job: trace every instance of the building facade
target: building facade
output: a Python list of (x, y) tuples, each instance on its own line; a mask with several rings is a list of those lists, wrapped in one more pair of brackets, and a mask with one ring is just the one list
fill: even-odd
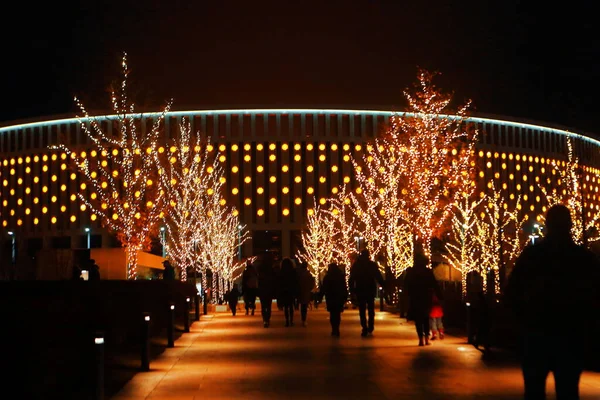
[[(260, 109), (256, 110), (222, 110), (174, 111), (167, 114), (164, 125), (164, 146), (176, 136), (181, 119), (190, 120), (192, 131), (210, 139), (223, 157), (228, 201), (239, 210), (242, 223), (246, 224), (252, 237), (243, 250), (244, 257), (267, 249), (285, 256), (294, 255), (298, 246), (307, 211), (314, 203), (333, 196), (343, 184), (354, 185), (351, 157), (360, 157), (366, 144), (383, 130), (395, 111), (303, 109)], [(102, 228), (98, 219), (82, 206), (75, 193), (88, 190), (81, 176), (69, 169), (67, 155), (48, 150), (48, 146), (62, 143), (92, 156), (90, 142), (76, 117), (5, 125), (0, 128), (0, 220), (5, 249), (14, 245), (21, 251), (33, 252), (46, 248), (60, 248), (113, 247), (118, 245), (113, 236)], [(567, 137), (571, 137), (575, 153), (583, 165), (584, 212), (591, 212), (599, 207), (600, 142), (591, 136), (532, 123), (480, 117), (469, 117), (480, 131), (477, 153), (478, 191), (485, 192), (491, 180), (509, 198), (521, 197), (522, 210), (532, 221), (545, 210), (540, 185), (553, 185), (556, 179), (551, 162), (564, 163), (567, 159)], [(137, 114), (143, 132), (158, 117), (157, 113)], [(103, 116), (96, 119), (110, 132), (112, 116)]]

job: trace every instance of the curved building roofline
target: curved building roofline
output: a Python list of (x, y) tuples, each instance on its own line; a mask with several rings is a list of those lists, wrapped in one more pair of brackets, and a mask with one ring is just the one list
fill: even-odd
[[(175, 117), (182, 117), (208, 115), (247, 114), (336, 114), (359, 115), (374, 115), (388, 117), (400, 114), (411, 116), (416, 114), (413, 113), (395, 110), (326, 108), (234, 108), (230, 109), (211, 109), (170, 111), (165, 115)], [(488, 114), (471, 113), (465, 120), (480, 123), (485, 123), (541, 130), (563, 135), (576, 137), (582, 140), (589, 141), (600, 147), (600, 141), (590, 134), (573, 132), (568, 128), (555, 125), (553, 126), (535, 121)], [(6, 132), (22, 129), (34, 128), (44, 126), (77, 123), (85, 118), (59, 116), (48, 116), (46, 120), (35, 119), (8, 122), (9, 125), (0, 126), (0, 134)], [(131, 114), (135, 118), (160, 116), (163, 112), (140, 112)], [(116, 114), (105, 114), (103, 115), (93, 115), (89, 117), (98, 120), (109, 120), (118, 118)], [(440, 116), (452, 119), (461, 119), (461, 116), (440, 114)]]

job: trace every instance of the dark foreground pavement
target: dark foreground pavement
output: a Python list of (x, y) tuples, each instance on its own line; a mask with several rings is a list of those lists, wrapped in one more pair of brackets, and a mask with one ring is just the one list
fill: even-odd
[[(377, 312), (375, 331), (373, 337), (361, 338), (357, 310), (346, 310), (342, 315), (341, 338), (331, 337), (327, 312), (322, 307), (308, 312), (308, 327), (301, 327), (299, 312), (295, 313), (295, 327), (284, 328), (283, 312), (274, 309), (271, 328), (263, 328), (260, 313), (250, 316), (219, 313), (203, 317), (171, 347), (151, 363), (151, 371), (137, 373), (112, 399), (320, 399), (445, 399), (470, 399), (493, 400), (522, 398), (522, 378), (514, 357), (501, 353), (488, 360), (482, 359), (482, 353), (466, 343), (464, 338), (451, 335), (426, 347), (418, 347), (414, 326), (399, 319), (397, 315), (385, 312)], [(581, 399), (586, 400), (600, 400), (600, 373), (584, 372), (581, 383)], [(554, 399), (554, 383), (551, 375), (548, 380), (548, 399)]]

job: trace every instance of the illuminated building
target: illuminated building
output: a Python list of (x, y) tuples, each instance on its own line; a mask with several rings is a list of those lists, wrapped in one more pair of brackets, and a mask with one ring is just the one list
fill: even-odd
[[(192, 131), (211, 138), (220, 153), (225, 170), (227, 201), (239, 210), (242, 223), (247, 225), (252, 237), (244, 249), (244, 255), (267, 249), (280, 252), (284, 256), (294, 255), (299, 242), (299, 232), (304, 226), (307, 210), (312, 204), (312, 198), (329, 199), (345, 181), (352, 186), (354, 178), (350, 154), (357, 156), (364, 150), (364, 144), (384, 129), (392, 111), (303, 109), (263, 109), (257, 110), (228, 110), (172, 111), (167, 114), (163, 139), (165, 147), (170, 145), (170, 139), (176, 136), (179, 121), (183, 118), (190, 120)], [(111, 247), (116, 243), (73, 194), (89, 190), (81, 176), (70, 169), (66, 154), (50, 151), (47, 146), (61, 142), (89, 157), (103, 157), (90, 151), (88, 138), (83, 132), (76, 118), (8, 124), (0, 128), (0, 219), (4, 232), (15, 231), (21, 249), (61, 247), (87, 248), (86, 228), (91, 228), (94, 246)], [(511, 200), (521, 194), (522, 211), (532, 221), (544, 211), (544, 200), (540, 185), (551, 185), (554, 178), (552, 161), (567, 161), (566, 137), (571, 135), (575, 153), (584, 165), (583, 186), (585, 212), (598, 208), (600, 141), (580, 133), (524, 122), (475, 117), (468, 120), (476, 124), (480, 131), (477, 153), (478, 192), (485, 192), (490, 180)], [(157, 113), (138, 114), (141, 130), (150, 126)], [(110, 132), (110, 117), (97, 117), (98, 121)]]

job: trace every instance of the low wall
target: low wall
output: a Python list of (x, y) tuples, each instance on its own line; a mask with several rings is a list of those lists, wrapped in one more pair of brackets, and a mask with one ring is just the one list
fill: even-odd
[(3, 328), (0, 333), (5, 349), (3, 353), (4, 366), (11, 366), (9, 373), (2, 376), (5, 391), (12, 389), (22, 398), (42, 398), (83, 399), (92, 398), (95, 379), (94, 346), (94, 335), (98, 330), (105, 333), (105, 386), (107, 394), (114, 391), (136, 372), (140, 364), (142, 313), (147, 312), (151, 313), (150, 334), (153, 345), (152, 354), (156, 355), (166, 347), (166, 334), (170, 302), (175, 303), (176, 337), (180, 335), (184, 324), (184, 308), (186, 295), (194, 298), (197, 289), (190, 284), (178, 281), (147, 280), (143, 281), (24, 281), (0, 282), (0, 312)]

